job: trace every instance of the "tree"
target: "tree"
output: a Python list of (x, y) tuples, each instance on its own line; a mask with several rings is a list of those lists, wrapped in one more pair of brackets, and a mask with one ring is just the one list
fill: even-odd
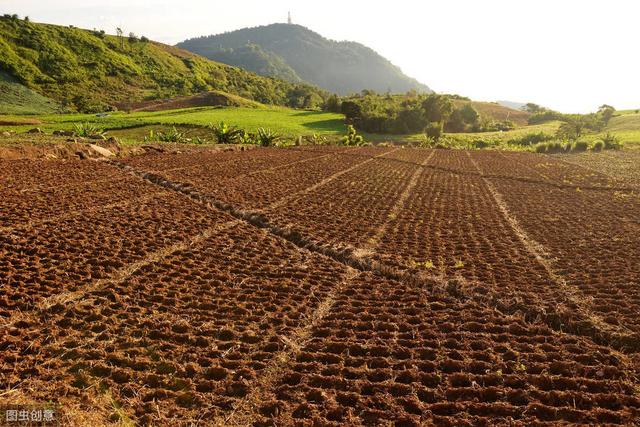
[(480, 116), (477, 110), (470, 104), (466, 104), (460, 109), (460, 113), (465, 124), (473, 124), (478, 121)]
[(456, 133), (465, 131), (465, 121), (461, 109), (455, 109), (452, 113), (447, 121), (444, 126), (444, 129), (448, 132)]
[(327, 100), (325, 103), (324, 108), (325, 110), (330, 112), (339, 113), (341, 110), (341, 104), (340, 100), (336, 94), (332, 94)]
[(605, 125), (607, 125), (613, 116), (615, 112), (615, 108), (609, 105), (605, 104), (604, 104), (599, 108), (598, 113), (601, 117)]
[(581, 116), (577, 118), (572, 118), (561, 124), (556, 134), (560, 138), (572, 140), (575, 140), (582, 136), (584, 130), (587, 124)]
[(438, 141), (442, 135), (443, 125), (441, 122), (432, 122), (426, 127), (425, 132), (427, 137), (434, 140), (434, 141)]
[(362, 110), (361, 106), (357, 103), (352, 101), (343, 101), (341, 105), (341, 113), (345, 115), (346, 119), (351, 122), (356, 121), (362, 117)]
[(121, 44), (121, 48), (124, 49), (124, 43), (123, 34), (123, 30), (119, 27), (118, 26), (116, 30), (117, 34), (117, 35), (120, 40)]
[(426, 118), (428, 122), (445, 122), (452, 113), (454, 108), (450, 98), (445, 96), (436, 94), (429, 94), (422, 104), (422, 108), (424, 109)]
[(526, 103), (521, 109), (532, 114), (540, 113), (545, 111), (546, 109), (543, 107), (534, 103)]

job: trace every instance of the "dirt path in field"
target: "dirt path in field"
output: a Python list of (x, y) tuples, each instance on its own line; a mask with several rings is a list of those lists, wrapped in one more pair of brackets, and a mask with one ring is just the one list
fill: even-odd
[(393, 150), (373, 157), (369, 157), (365, 160), (350, 167), (325, 178), (317, 183), (298, 192), (282, 198), (276, 202), (270, 205), (267, 209), (272, 209), (280, 207), (290, 202), (301, 198), (315, 190), (344, 175), (362, 166), (371, 162), (375, 159), (380, 158), (387, 154), (397, 151), (398, 149)]
[[(505, 220), (510, 226), (526, 248), (537, 262), (544, 268), (551, 280), (568, 300), (578, 308), (578, 314), (583, 318), (590, 322), (593, 327), (604, 334), (610, 342), (617, 342), (633, 344), (634, 349), (640, 347), (637, 339), (630, 330), (621, 326), (616, 327), (608, 323), (600, 316), (594, 313), (583, 305), (583, 301), (584, 297), (580, 295), (579, 290), (568, 284), (561, 274), (557, 273), (549, 259), (549, 251), (543, 246), (530, 237), (515, 217), (510, 211), (502, 196), (493, 185), (489, 179), (483, 176), (483, 180)], [(479, 173), (483, 172), (468, 151), (467, 154)]]
[(412, 175), (407, 185), (404, 190), (396, 201), (387, 219), (376, 231), (372, 237), (365, 246), (355, 250), (353, 254), (356, 257), (370, 257), (375, 251), (393, 219), (395, 219), (403, 208), (406, 201), (417, 184), (420, 176), (426, 166), (435, 153), (432, 151), (428, 157), (422, 162), (418, 166)]

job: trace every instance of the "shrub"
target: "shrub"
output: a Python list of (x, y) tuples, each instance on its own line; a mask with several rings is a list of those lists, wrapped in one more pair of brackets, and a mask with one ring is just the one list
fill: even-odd
[(312, 136), (308, 136), (305, 138), (310, 144), (315, 145), (325, 145), (329, 142), (327, 138), (323, 136), (314, 133)]
[(437, 145), (437, 141), (435, 139), (428, 136), (426, 136), (420, 141), (418, 146), (422, 148), (433, 148)]
[(538, 112), (529, 117), (528, 122), (530, 125), (543, 123), (544, 122), (556, 120), (565, 120), (565, 115), (561, 113), (549, 110), (543, 110), (545, 111)]
[(567, 143), (563, 144), (562, 142), (558, 141), (548, 142), (546, 152), (552, 154), (565, 152)]
[(436, 141), (438, 141), (442, 135), (442, 124), (439, 122), (431, 122), (426, 126), (425, 131), (427, 138), (431, 138), (435, 140)]
[(353, 125), (348, 125), (347, 131), (347, 135), (341, 139), (342, 144), (349, 146), (358, 146), (363, 144), (364, 140), (362, 136), (358, 135), (356, 130)]
[[(144, 138), (145, 142), (159, 142), (182, 143), (188, 143), (192, 141), (187, 137), (187, 133), (179, 131), (176, 127), (172, 127), (171, 132), (165, 133), (159, 131), (154, 133), (154, 131), (150, 129), (149, 135)], [(204, 140), (198, 138), (198, 143), (204, 143)]]
[(234, 126), (230, 126), (223, 121), (216, 125), (210, 124), (209, 126), (217, 142), (221, 144), (231, 144), (237, 142), (244, 133), (244, 131), (239, 129)]
[(493, 144), (489, 141), (486, 141), (482, 139), (477, 139), (472, 142), (472, 146), (477, 149), (481, 149), (486, 148), (491, 146)]
[(240, 144), (255, 144), (256, 142), (256, 135), (249, 133), (245, 131), (242, 131), (242, 133), (238, 139), (239, 139)]
[(602, 151), (605, 147), (605, 145), (604, 141), (600, 140), (596, 140), (593, 145), (592, 148), (592, 149), (594, 152), (598, 152)]
[(536, 153), (546, 153), (548, 146), (548, 144), (546, 143), (540, 143), (536, 145), (535, 150)]
[(507, 142), (514, 145), (526, 146), (530, 146), (535, 145), (539, 143), (548, 141), (553, 139), (553, 136), (542, 132), (535, 133), (529, 133), (518, 138), (513, 138)]
[(587, 141), (581, 140), (582, 141), (577, 141), (572, 145), (571, 150), (573, 152), (583, 152), (588, 150), (589, 146)]
[(602, 140), (604, 144), (604, 149), (618, 149), (622, 148), (622, 144), (620, 143), (619, 138), (612, 134), (608, 133), (603, 137), (602, 136)]
[(87, 137), (99, 135), (102, 136), (106, 135), (104, 130), (91, 123), (86, 122), (84, 123), (73, 123), (74, 132), (77, 136), (82, 137)]
[(275, 146), (277, 141), (280, 139), (280, 136), (276, 133), (269, 129), (262, 128), (258, 128), (257, 141), (260, 146), (267, 147)]

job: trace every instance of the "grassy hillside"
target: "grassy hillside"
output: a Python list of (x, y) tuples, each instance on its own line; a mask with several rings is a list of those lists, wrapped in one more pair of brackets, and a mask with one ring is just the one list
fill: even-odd
[[(274, 24), (252, 28), (247, 28), (227, 33), (191, 39), (178, 44), (178, 46), (209, 58), (245, 68), (261, 74), (284, 77), (293, 70), (295, 76), (325, 89), (345, 95), (367, 89), (383, 92), (403, 93), (412, 90), (431, 92), (427, 86), (403, 74), (400, 69), (368, 47), (354, 42), (339, 42), (327, 39), (303, 26), (286, 24)], [(259, 51), (254, 48), (251, 46), (259, 46)], [(252, 51), (251, 56), (246, 53)]]
[(52, 113), (59, 110), (60, 106), (56, 102), (49, 98), (43, 96), (19, 83), (18, 81), (7, 73), (0, 71), (0, 114), (41, 114)]
[(510, 120), (519, 126), (527, 126), (530, 113), (523, 111), (514, 109), (507, 106), (501, 105), (499, 103), (472, 101), (455, 100), (454, 105), (459, 108), (465, 104), (471, 104), (478, 112), (482, 116), (498, 121)]
[(622, 142), (626, 144), (631, 144), (640, 145), (640, 114), (636, 109), (618, 113), (621, 114), (613, 117), (606, 128), (604, 133), (610, 132), (616, 135), (620, 140)]
[(251, 43), (234, 48), (223, 48), (210, 56), (209, 59), (228, 64), (252, 71), (260, 75), (273, 77), (284, 80), (297, 83), (303, 81), (295, 70), (289, 66), (283, 58), (272, 52), (265, 50), (258, 45)]
[(0, 18), (0, 69), (9, 73), (21, 83), (34, 91), (58, 101), (64, 106), (83, 111), (98, 111), (125, 101), (134, 101), (190, 95), (211, 90), (223, 91), (263, 103), (296, 107), (310, 107), (321, 102), (326, 93), (314, 87), (259, 76), (241, 69), (218, 63), (177, 48), (137, 38), (112, 36), (99, 32), (45, 24), (37, 24), (5, 16)]

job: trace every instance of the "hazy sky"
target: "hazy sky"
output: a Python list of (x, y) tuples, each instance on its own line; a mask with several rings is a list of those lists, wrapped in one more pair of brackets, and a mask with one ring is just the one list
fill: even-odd
[(162, 42), (173, 44), (190, 37), (213, 34), (245, 27), (286, 21), (286, 14), (290, 9), (294, 21), (332, 39), (358, 41), (374, 49), (400, 67), (407, 74), (425, 83), (438, 92), (456, 93), (480, 100), (507, 100), (537, 103), (566, 112), (588, 112), (607, 102), (618, 108), (640, 108), (640, 35), (638, 29), (640, 1), (636, 0), (437, 0), (416, 1), (398, 0), (390, 2), (330, 0), (307, 2), (288, 0), (236, 0), (228, 1), (200, 0), (54, 0), (0, 0), (0, 13), (16, 13), (29, 16), (33, 21), (75, 25), (79, 27), (103, 29), (112, 34), (119, 25), (127, 33), (131, 31)]

